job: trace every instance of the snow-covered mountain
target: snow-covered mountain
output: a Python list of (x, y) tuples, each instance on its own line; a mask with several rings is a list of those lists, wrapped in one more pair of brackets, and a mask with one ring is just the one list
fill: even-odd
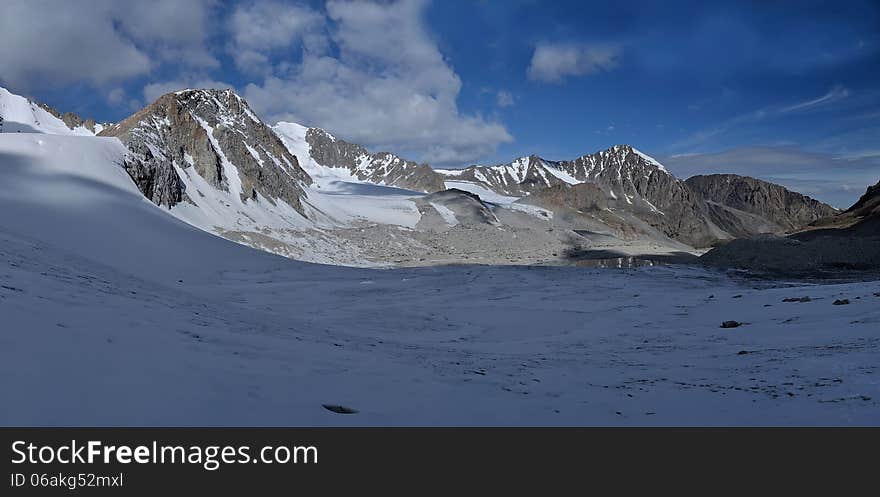
[[(472, 166), (462, 170), (436, 170), (387, 152), (371, 153), (366, 148), (341, 140), (325, 130), (283, 122), (270, 127), (260, 120), (241, 97), (229, 90), (187, 90), (168, 93), (122, 122), (102, 128), (2, 90), (3, 115), (6, 130), (91, 136), (89, 125), (103, 137), (118, 137), (127, 152), (117, 161), (145, 197), (178, 218), (204, 230), (247, 245), (294, 258), (318, 262), (374, 265), (479, 260), (486, 263), (518, 263), (565, 259), (563, 255), (589, 247), (651, 253), (692, 250), (724, 239), (781, 228), (745, 206), (727, 208), (704, 198), (651, 157), (625, 144), (567, 161), (551, 161), (533, 155), (495, 166)], [(449, 188), (462, 190), (437, 202), (423, 196)], [(493, 222), (462, 222), (485, 210), (481, 216)], [(465, 198), (461, 192), (476, 194), (480, 198)], [(712, 216), (723, 208), (725, 217)]]
[(90, 119), (84, 120), (74, 113), (68, 112), (63, 114), (46, 105), (9, 92), (6, 88), (0, 87), (0, 133), (10, 133), (15, 132), (89, 136), (99, 133), (106, 126)]
[(341, 228), (362, 221), (413, 227), (418, 221), (418, 211), (414, 203), (403, 199), (400, 193), (373, 196), (338, 194), (334, 190), (344, 187), (323, 180), (316, 182), (303, 168), (297, 155), (315, 172), (314, 162), (308, 157), (287, 146), (275, 132), (255, 115), (245, 100), (231, 90), (183, 90), (167, 94), (125, 120), (104, 130), (101, 137), (118, 137), (128, 150), (120, 162), (145, 197), (169, 210), (172, 215), (204, 230), (253, 247), (294, 258), (317, 262), (348, 264), (365, 264), (357, 247), (345, 247), (344, 240), (326, 230)]
[(611, 198), (624, 197), (629, 203), (644, 188), (640, 188), (642, 177), (648, 179), (655, 174), (669, 175), (668, 171), (658, 162), (628, 145), (618, 145), (593, 154), (588, 154), (571, 161), (550, 161), (534, 155), (519, 158), (511, 162), (492, 166), (472, 166), (459, 170), (437, 170), (442, 174), (455, 181), (466, 181), (480, 184), (497, 192), (513, 196), (525, 196), (541, 189), (561, 184), (594, 183), (604, 187)]
[[(158, 204), (171, 207), (185, 200), (206, 210), (224, 202), (244, 206), (249, 202), (274, 205), (281, 203), (302, 213), (303, 188), (311, 183), (311, 178), (299, 166), (297, 158), (289, 152), (269, 127), (262, 123), (239, 96), (230, 90), (184, 90), (165, 95), (127, 119), (102, 131), (101, 136), (117, 136), (130, 150), (124, 166), (146, 197)], [(213, 194), (218, 191), (223, 194), (221, 199)]]
[[(380, 271), (300, 263), (231, 243), (181, 222), (145, 197), (119, 164), (129, 151), (114, 137), (67, 136), (0, 132), (0, 355), (0, 426), (121, 426), (555, 425), (679, 425), (685, 422), (710, 425), (875, 424), (880, 420), (877, 323), (880, 318), (876, 281), (827, 285), (757, 285), (712, 271), (674, 266), (617, 271), (591, 268), (464, 265)], [(459, 202), (448, 193), (424, 200), (448, 207), (472, 237), (482, 234), (464, 215), (482, 212), (479, 202)], [(321, 405), (349, 406), (358, 413), (340, 416)], [(718, 326), (728, 318), (747, 324), (733, 331)], [(811, 302), (782, 304), (784, 298), (810, 296)], [(394, 229), (385, 232), (384, 245), (395, 244)], [(831, 301), (848, 298), (852, 305), (832, 306)], [(491, 225), (486, 233), (507, 233)]]
[(510, 163), (493, 166), (473, 166), (460, 170), (438, 170), (446, 176), (446, 186), (467, 189), (472, 185), (511, 196), (524, 197), (548, 188), (585, 183), (596, 184), (607, 196), (609, 209), (631, 213), (662, 231), (665, 235), (693, 246), (705, 246), (726, 235), (708, 221), (704, 207), (687, 185), (667, 171), (658, 161), (628, 145), (618, 145), (608, 149), (567, 161), (550, 161), (534, 155), (520, 158)]
[[(682, 250), (681, 244), (648, 224), (635, 229), (625, 228), (631, 219), (615, 219), (616, 226), (606, 226), (598, 217), (587, 214), (562, 221), (559, 233), (547, 229), (553, 212), (535, 206), (503, 202), (477, 207), (481, 201), (455, 195), (442, 201), (420, 200), (425, 192), (445, 190), (448, 177), (429, 168), (388, 153), (369, 153), (365, 148), (340, 140), (323, 130), (283, 122), (270, 129), (251, 110), (243, 98), (228, 90), (184, 90), (166, 94), (129, 118), (102, 131), (101, 136), (119, 138), (128, 150), (120, 163), (146, 198), (188, 223), (237, 242), (298, 259), (320, 262), (367, 265), (426, 261), (431, 254), (447, 263), (472, 258), (475, 252), (488, 263), (546, 260), (566, 251), (576, 230), (601, 230), (614, 240), (619, 236), (657, 246), (651, 250)], [(472, 223), (463, 221), (483, 209), (482, 217), (493, 222)], [(511, 249), (511, 255), (498, 249), (499, 245)], [(467, 205), (456, 218), (455, 208)], [(637, 196), (628, 202), (640, 206)], [(439, 242), (437, 232), (449, 238)]]
[(427, 193), (445, 190), (443, 175), (437, 174), (430, 166), (404, 159), (392, 153), (386, 152), (371, 153), (363, 147), (337, 138), (322, 128), (309, 128), (295, 123), (279, 122), (273, 128), (294, 154), (307, 159), (301, 159), (311, 174), (349, 176), (357, 180)]
[[(850, 425), (872, 425), (879, 421), (877, 282), (759, 284), (696, 267), (644, 267), (621, 272), (581, 267), (523, 267), (536, 262), (567, 263), (563, 250), (577, 247), (642, 250), (686, 249), (638, 224), (621, 205), (639, 206), (641, 197), (670, 214), (650, 190), (666, 176), (657, 169), (627, 190), (623, 179), (637, 174), (620, 167), (620, 183), (561, 183), (520, 198), (468, 182), (484, 199), (453, 189), (428, 195), (360, 180), (349, 169), (321, 166), (289, 140), (282, 142), (233, 93), (189, 91), (171, 94), (98, 137), (72, 126), (37, 104), (2, 93), (3, 131), (0, 135), (0, 351), (0, 426), (243, 426), (558, 425)], [(845, 214), (865, 243), (815, 232), (816, 243), (836, 254), (877, 255), (879, 183)], [(263, 252), (342, 264), (446, 264), (435, 268), (399, 268), (381, 271), (303, 263)], [(777, 258), (815, 264), (808, 239), (785, 240)], [(355, 414), (338, 415), (328, 405), (348, 406)], [(733, 331), (718, 326), (729, 319), (745, 325)], [(760, 246), (744, 258), (759, 259), (767, 247)], [(552, 210), (526, 204), (523, 199), (554, 206)], [(848, 261), (832, 258), (835, 273)]]

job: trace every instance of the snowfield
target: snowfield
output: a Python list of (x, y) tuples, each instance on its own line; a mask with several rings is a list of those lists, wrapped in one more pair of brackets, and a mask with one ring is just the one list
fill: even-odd
[[(23, 97), (13, 94), (4, 88), (0, 86), (0, 133), (41, 133), (65, 135), (94, 136), (95, 133), (81, 126), (71, 130), (62, 120), (56, 117), (35, 103)], [(96, 125), (96, 130), (100, 131), (102, 125)]]
[[(297, 262), (257, 251), (198, 230), (144, 199), (122, 170), (112, 164), (125, 151), (116, 139), (0, 133), (0, 385), (2, 425), (249, 425), (879, 425), (880, 413), (880, 281), (823, 285), (748, 280), (698, 268), (666, 266), (621, 270), (562, 267), (453, 266), (386, 270), (349, 268)], [(348, 415), (331, 412), (321, 404), (339, 404), (359, 411)], [(720, 328), (726, 319), (742, 322), (740, 328)], [(809, 302), (782, 302), (785, 298), (806, 296)], [(849, 305), (832, 305), (836, 299), (849, 299)]]

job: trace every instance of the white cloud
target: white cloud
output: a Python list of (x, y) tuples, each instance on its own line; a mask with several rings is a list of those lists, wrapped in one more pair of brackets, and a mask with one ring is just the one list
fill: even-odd
[(319, 37), (314, 35), (314, 31), (321, 30), (324, 24), (324, 18), (321, 14), (306, 7), (285, 4), (274, 1), (262, 1), (238, 6), (228, 21), (232, 39), (229, 48), (237, 66), (244, 71), (257, 73), (269, 70), (271, 66), (269, 56), (272, 51), (288, 48), (296, 41), (302, 40), (311, 43), (320, 44)]
[(778, 111), (782, 114), (806, 110), (831, 103), (849, 97), (849, 90), (841, 86), (836, 86), (825, 94), (816, 98), (785, 107)]
[(125, 91), (121, 88), (117, 87), (109, 91), (107, 95), (107, 101), (112, 104), (116, 105), (120, 104), (125, 97)]
[(504, 90), (501, 90), (497, 92), (496, 98), (498, 107), (504, 108), (514, 105), (515, 99), (512, 93)]
[(304, 50), (301, 62), (276, 65), (274, 73), (259, 84), (248, 84), (244, 93), (252, 106), (270, 120), (288, 120), (327, 128), (340, 137), (377, 149), (416, 154), (423, 160), (436, 164), (460, 164), (479, 159), (493, 152), (498, 144), (513, 140), (503, 125), (480, 116), (463, 114), (458, 110), (457, 99), (461, 89), (461, 80), (448, 63), (426, 30), (422, 18), (425, 1), (402, 1), (387, 3), (329, 1), (326, 7), (332, 26), (326, 42), (335, 46), (335, 50)]
[(778, 105), (761, 108), (742, 114), (733, 117), (706, 129), (699, 130), (681, 140), (672, 144), (672, 148), (677, 150), (688, 149), (704, 144), (714, 138), (747, 124), (753, 124), (762, 121), (781, 118), (788, 115), (825, 107), (851, 96), (849, 90), (841, 86), (835, 86), (825, 94), (815, 98), (793, 104), (782, 106)]
[(3, 69), (0, 79), (22, 90), (36, 86), (54, 86), (80, 81), (100, 85), (150, 73), (158, 61), (172, 59), (190, 66), (212, 67), (218, 64), (204, 47), (207, 12), (214, 0), (130, 2), (120, 2), (112, 0), (91, 0), (87, 2), (72, 2), (64, 0), (5, 0), (0, 18), (0, 33), (4, 34), (0, 47), (0, 65)]
[(611, 70), (616, 66), (620, 53), (619, 48), (609, 45), (558, 44), (542, 43), (536, 46), (527, 73), (529, 79), (537, 81), (556, 83), (562, 82), (567, 76), (578, 76), (605, 70)]

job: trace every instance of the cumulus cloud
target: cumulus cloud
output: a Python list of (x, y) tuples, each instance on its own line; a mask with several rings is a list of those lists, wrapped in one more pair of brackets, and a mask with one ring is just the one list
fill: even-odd
[(562, 82), (567, 76), (578, 76), (605, 70), (613, 69), (617, 64), (620, 53), (619, 48), (609, 45), (559, 44), (541, 43), (536, 46), (527, 73), (529, 79), (542, 82), (557, 83)]
[[(38, 88), (86, 83), (96, 87), (111, 105), (137, 107), (167, 92), (187, 87), (231, 88), (222, 80), (230, 77), (215, 56), (225, 50), (241, 73), (251, 80), (242, 90), (255, 109), (269, 121), (284, 119), (327, 128), (339, 136), (375, 149), (390, 150), (437, 164), (458, 165), (483, 158), (512, 137), (498, 118), (460, 111), (457, 103), (463, 84), (424, 24), (427, 0), (357, 1), (329, 0), (322, 8), (311, 8), (305, 1), (257, 0), (231, 5), (215, 0), (158, 0), (146, 2), (111, 0), (68, 1), (64, 0), (5, 0), (0, 25), (4, 38), (0, 46), (0, 83), (27, 94)], [(513, 96), (505, 92), (496, 96), (501, 107), (513, 104)], [(133, 86), (142, 78), (147, 80), (140, 96)]]
[(238, 68), (246, 72), (262, 72), (270, 69), (271, 65), (269, 56), (272, 52), (290, 47), (295, 41), (303, 41), (311, 45), (323, 45), (321, 36), (317, 33), (324, 25), (324, 16), (309, 8), (272, 1), (261, 1), (237, 6), (229, 21), (229, 26), (232, 38), (228, 49)]
[(502, 90), (497, 92), (496, 99), (497, 105), (502, 108), (509, 107), (515, 104), (515, 100), (513, 94), (508, 91)]
[(252, 106), (270, 120), (287, 120), (328, 128), (340, 137), (372, 147), (419, 155), (422, 160), (437, 164), (460, 164), (479, 159), (491, 153), (498, 144), (513, 140), (505, 127), (482, 116), (463, 114), (458, 110), (457, 99), (461, 89), (461, 80), (443, 56), (425, 28), (422, 17), (426, 2), (413, 0), (389, 3), (329, 1), (326, 8), (332, 30), (327, 31), (326, 42), (333, 50), (305, 49), (299, 64), (276, 64), (273, 74), (260, 83), (246, 85), (245, 95)]
[(6, 83), (22, 89), (83, 81), (98, 85), (142, 75), (149, 73), (157, 61), (172, 59), (190, 66), (213, 67), (218, 64), (204, 46), (208, 11), (214, 0), (193, 0), (185, 2), (174, 0), (159, 0), (148, 2), (120, 2), (113, 0), (91, 0), (87, 2), (73, 2), (62, 0), (5, 0), (0, 18), (0, 33), (4, 34), (0, 47), (0, 78)]

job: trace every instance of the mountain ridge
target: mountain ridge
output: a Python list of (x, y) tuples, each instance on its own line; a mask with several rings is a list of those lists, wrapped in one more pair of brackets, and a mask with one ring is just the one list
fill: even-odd
[[(540, 261), (590, 247), (640, 246), (652, 250), (693, 250), (737, 237), (779, 232), (820, 217), (825, 209), (814, 200), (760, 180), (730, 175), (737, 183), (756, 184), (772, 199), (790, 198), (794, 214), (788, 224), (769, 218), (777, 204), (745, 197), (739, 204), (700, 189), (696, 179), (685, 181), (674, 176), (661, 163), (630, 145), (620, 144), (570, 160), (554, 161), (531, 155), (493, 166), (473, 165), (460, 170), (434, 169), (388, 152), (370, 153), (365, 147), (342, 140), (325, 130), (282, 121), (269, 127), (250, 108), (246, 101), (232, 90), (187, 89), (168, 93), (122, 121), (99, 130), (99, 137), (117, 137), (127, 150), (119, 164), (146, 199), (171, 211), (172, 215), (200, 228), (238, 242), (291, 257), (332, 262), (377, 258), (381, 261), (425, 260), (420, 253), (428, 245), (446, 263), (478, 256), (485, 261)], [(94, 135), (74, 119), (50, 112), (40, 105), (17, 96), (15, 111), (22, 122), (41, 121), (45, 133)], [(445, 238), (437, 242), (425, 233), (442, 233)], [(460, 222), (464, 219), (490, 219), (494, 222)], [(395, 239), (396, 248), (389, 251), (388, 241)], [(444, 190), (452, 194), (429, 197)]]
[[(752, 177), (730, 174), (693, 175), (684, 182), (705, 200), (711, 204), (710, 215), (713, 222), (732, 234), (745, 235), (761, 230), (750, 230), (729, 225), (724, 219), (725, 215), (729, 215), (731, 209), (757, 215), (775, 224), (778, 228), (766, 230), (770, 232), (788, 232), (805, 226), (819, 219), (837, 214), (838, 210), (828, 205), (779, 185)], [(737, 217), (742, 220), (742, 216)]]
[(427, 165), (408, 160), (390, 152), (369, 152), (365, 147), (339, 139), (327, 131), (321, 128), (303, 126), (296, 123), (280, 122), (271, 127), (289, 147), (294, 147), (299, 154), (308, 155), (318, 167), (334, 169), (344, 169), (354, 177), (361, 181), (390, 186), (428, 193), (444, 190), (443, 176), (436, 173), (434, 169)]
[(257, 117), (242, 98), (230, 90), (184, 90), (163, 95), (154, 102), (121, 122), (103, 130), (99, 135), (118, 137), (131, 151), (123, 166), (147, 198), (159, 205), (170, 207), (185, 201), (196, 203), (193, 195), (205, 195), (200, 190), (192, 191), (187, 187), (191, 169), (213, 187), (228, 192), (241, 203), (263, 199), (271, 203), (282, 200), (302, 213), (303, 186), (312, 183), (309, 175), (299, 167), (298, 159), (291, 154), (272, 130)]

